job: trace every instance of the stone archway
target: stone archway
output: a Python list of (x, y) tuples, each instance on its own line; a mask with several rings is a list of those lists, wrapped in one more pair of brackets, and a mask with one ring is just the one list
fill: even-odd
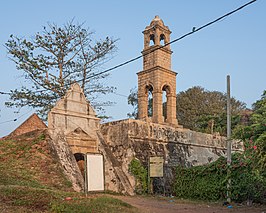
[(173, 91), (172, 87), (169, 83), (165, 83), (162, 87), (162, 92), (165, 92), (166, 94), (166, 104), (162, 103), (163, 106), (163, 104), (165, 105), (163, 109), (163, 113), (165, 118), (165, 122), (169, 123), (173, 123), (176, 119), (176, 100), (175, 93)]
[(75, 153), (74, 156), (77, 162), (79, 168), (84, 179), (85, 179), (85, 163), (84, 154), (82, 153)]

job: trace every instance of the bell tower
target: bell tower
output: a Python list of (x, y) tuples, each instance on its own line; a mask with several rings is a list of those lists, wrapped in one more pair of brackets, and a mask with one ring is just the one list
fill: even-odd
[[(138, 77), (138, 118), (144, 120), (150, 120), (155, 123), (165, 123), (177, 125), (178, 123), (176, 117), (176, 73), (171, 70), (171, 56), (172, 52), (169, 45), (163, 46), (169, 42), (170, 42), (170, 36), (171, 32), (168, 27), (164, 25), (163, 21), (158, 17), (160, 16), (155, 16), (149, 26), (147, 26), (143, 32), (144, 36), (144, 48), (142, 52), (143, 58), (143, 70), (137, 73)], [(149, 119), (148, 106), (148, 96), (149, 92), (152, 96), (152, 111)], [(163, 93), (166, 92), (166, 103), (163, 109)]]

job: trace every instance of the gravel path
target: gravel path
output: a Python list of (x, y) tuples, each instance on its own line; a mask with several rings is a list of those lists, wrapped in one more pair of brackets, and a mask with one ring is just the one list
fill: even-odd
[(221, 204), (202, 202), (184, 201), (173, 198), (155, 197), (151, 197), (135, 196), (131, 197), (127, 196), (112, 196), (114, 197), (128, 203), (137, 208), (144, 213), (226, 213), (230, 212), (237, 213), (266, 213), (266, 207), (264, 206), (255, 207), (239, 206), (233, 205), (232, 208), (223, 207)]

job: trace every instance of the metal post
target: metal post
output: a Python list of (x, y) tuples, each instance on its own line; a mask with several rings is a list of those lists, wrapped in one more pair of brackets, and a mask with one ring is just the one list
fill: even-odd
[(231, 166), (231, 108), (230, 91), (230, 75), (227, 75), (227, 173), (228, 177), (227, 190), (227, 202), (231, 202)]

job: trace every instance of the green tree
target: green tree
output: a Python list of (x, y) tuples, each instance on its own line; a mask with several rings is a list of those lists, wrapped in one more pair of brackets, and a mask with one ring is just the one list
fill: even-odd
[[(190, 88), (184, 92), (177, 93), (177, 118), (180, 124), (187, 128), (198, 131), (209, 133), (218, 132), (223, 135), (227, 134), (226, 133), (226, 95), (220, 92), (216, 91), (208, 91), (201, 87), (197, 86)], [(232, 128), (240, 122), (240, 113), (246, 109), (245, 103), (239, 101), (234, 98), (231, 98), (232, 116)]]
[[(250, 116), (250, 111), (245, 111), (249, 116), (248, 120), (236, 126), (233, 132), (233, 137), (236, 139), (241, 139), (244, 143), (244, 152), (236, 152), (232, 154), (232, 162), (230, 168), (231, 172), (230, 177), (232, 181), (232, 200), (239, 202), (250, 200), (261, 203), (265, 203), (266, 185), (266, 89), (262, 95), (261, 99), (257, 101), (253, 104), (253, 111)], [(228, 176), (227, 171), (227, 163), (226, 158), (222, 157), (208, 165), (187, 168), (177, 167), (177, 170), (175, 186), (175, 192), (178, 197), (186, 198), (214, 200), (225, 199), (226, 185)]]
[(261, 99), (257, 101), (253, 104), (253, 112), (251, 115), (250, 120), (250, 124), (247, 126), (239, 125), (235, 130), (233, 133), (233, 137), (241, 139), (245, 142), (245, 149), (254, 155), (255, 158), (254, 163), (255, 163), (265, 171), (266, 165), (266, 90), (265, 90), (262, 95)]
[(133, 108), (133, 112), (131, 113), (127, 113), (127, 116), (131, 118), (135, 118), (135, 120), (138, 116), (138, 97), (137, 88), (135, 87), (136, 88), (132, 88), (130, 91), (130, 93), (128, 97), (128, 104), (132, 106)]
[[(216, 91), (208, 91), (201, 87), (195, 86), (183, 92), (181, 92), (176, 95), (177, 109), (177, 118), (179, 123), (185, 127), (195, 131), (198, 131), (208, 133), (218, 132), (223, 135), (227, 134), (226, 133), (226, 95), (220, 92)], [(244, 103), (239, 101), (234, 98), (231, 98), (232, 112), (232, 128), (241, 122), (241, 114), (246, 108)], [(136, 118), (138, 108), (137, 99), (137, 89), (132, 89), (128, 98), (128, 103), (132, 105), (134, 109), (133, 113), (129, 114), (132, 117)], [(165, 103), (163, 103), (163, 110), (165, 116), (166, 110)], [(151, 109), (148, 110), (151, 111)]]
[(94, 33), (83, 27), (83, 24), (74, 24), (72, 21), (60, 27), (55, 24), (49, 24), (43, 27), (43, 31), (37, 33), (29, 39), (11, 35), (9, 40), (5, 44), (10, 59), (15, 63), (18, 70), (22, 71), (22, 75), (28, 84), (10, 91), (9, 101), (4, 104), (9, 107), (16, 107), (18, 108), (26, 106), (37, 109), (37, 112), (43, 117), (59, 98), (65, 94), (70, 85), (74, 82), (79, 82), (86, 96), (97, 109), (102, 109), (102, 106), (112, 103), (108, 101), (104, 103), (97, 102), (97, 96), (111, 92), (116, 88), (105, 85), (102, 80), (108, 76), (108, 74), (101, 74), (100, 69), (104, 63), (111, 59), (112, 55), (116, 49), (115, 44), (117, 40), (108, 37), (98, 41), (93, 38)]

